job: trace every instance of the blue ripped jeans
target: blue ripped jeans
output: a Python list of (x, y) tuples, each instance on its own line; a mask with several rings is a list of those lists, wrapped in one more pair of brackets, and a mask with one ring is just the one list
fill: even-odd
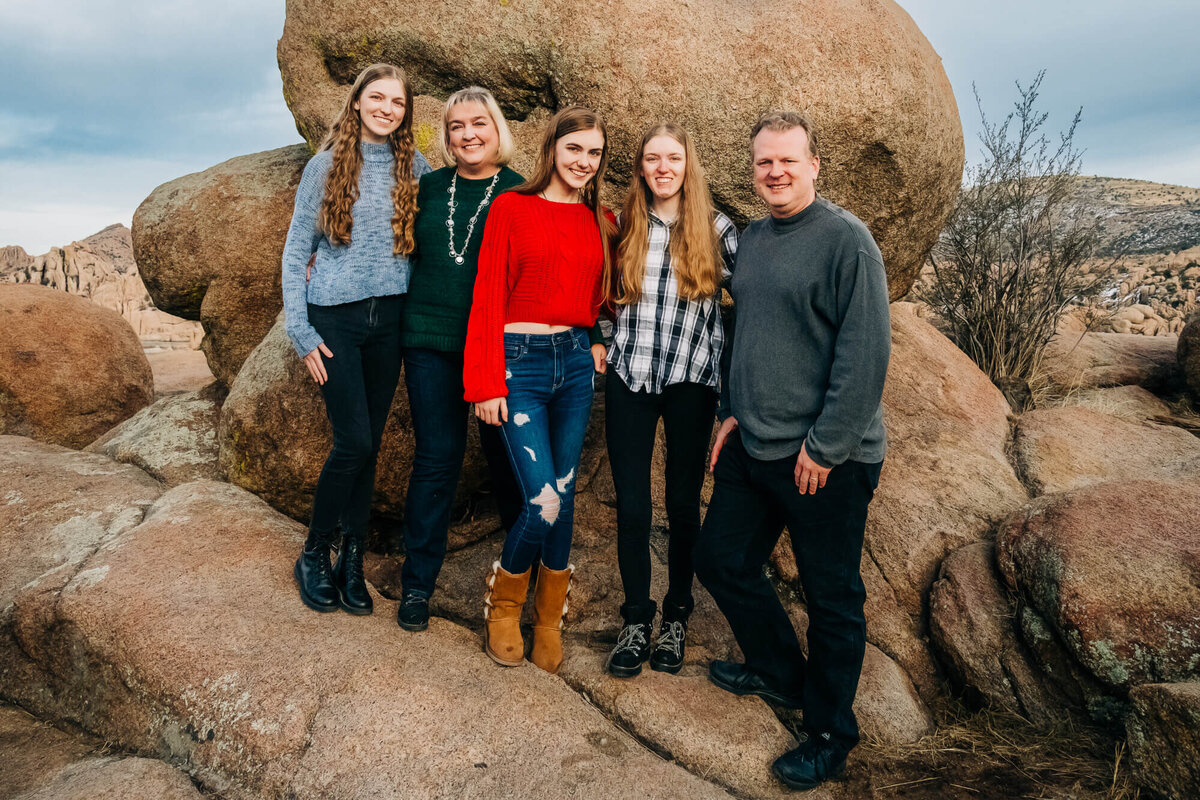
[(504, 333), (508, 421), (503, 423), (500, 431), (524, 501), (523, 509), (507, 535), (501, 557), (501, 566), (510, 573), (521, 574), (531, 567), (540, 554), (545, 566), (558, 570), (568, 567), (573, 525), (574, 495), (576, 475), (592, 403), (594, 368), (586, 329), (577, 328), (548, 335)]

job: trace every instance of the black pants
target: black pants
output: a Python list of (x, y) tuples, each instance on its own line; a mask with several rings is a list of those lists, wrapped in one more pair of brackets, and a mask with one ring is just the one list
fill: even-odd
[(717, 397), (713, 388), (695, 383), (672, 384), (656, 395), (646, 391), (632, 392), (612, 369), (607, 373), (605, 418), (607, 446), (617, 499), (618, 562), (626, 599), (620, 611), (627, 622), (648, 622), (656, 610), (650, 596), (651, 562), (649, 548), (651, 513), (650, 475), (655, 433), (660, 416), (663, 420), (666, 443), (665, 500), (669, 526), (668, 574), (669, 584), (663, 611), (686, 617), (692, 611), (693, 549), (700, 527), (700, 495)]
[[(468, 405), (463, 399), (463, 353), (411, 347), (405, 351), (405, 376), (415, 437), (413, 464), (406, 500), (405, 559), (402, 570), (402, 590), (431, 597), (446, 553), (450, 515), (466, 449), (468, 426)], [(491, 473), (493, 488), (502, 524), (506, 530), (512, 527), (521, 509), (522, 499), (498, 428), (480, 422), (478, 426), (480, 442)]]
[[(725, 615), (750, 667), (774, 687), (803, 696), (805, 728), (830, 734), (850, 747), (858, 741), (858, 726), (852, 709), (865, 651), (864, 587), (859, 570), (868, 505), (878, 483), (882, 463), (847, 462), (832, 468), (825, 487), (810, 495), (799, 494), (794, 478), (796, 455), (768, 462), (752, 458), (736, 432), (725, 442), (716, 468), (714, 492), (696, 550), (698, 576)], [(763, 569), (785, 524), (790, 534), (809, 616), (807, 665), (789, 618)]]
[(315, 492), (308, 545), (330, 540), (339, 522), (345, 534), (365, 536), (374, 489), (377, 455), (401, 370), (402, 356), (399, 334), (405, 295), (391, 295), (332, 306), (308, 305), (308, 318), (334, 356), (323, 359), (329, 379), (320, 387), (333, 433), (333, 447), (323, 467)]

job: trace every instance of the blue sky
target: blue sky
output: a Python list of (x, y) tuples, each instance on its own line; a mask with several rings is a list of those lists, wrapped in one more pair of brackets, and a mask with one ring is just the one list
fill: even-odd
[[(284, 21), (284, 0), (0, 0), (0, 244), (19, 244), (35, 255), (119, 221), (128, 224), (138, 203), (158, 184), (236, 156), (300, 141), (282, 96), (274, 49)], [(1056, 132), (1080, 105), (1084, 115), (1077, 141), (1086, 148), (1083, 172), (1200, 186), (1200, 50), (1194, 42), (1200, 23), (1198, 0), (1009, 0), (900, 0), (940, 54), (958, 98), (970, 159), (977, 156), (978, 115), (970, 89), (976, 83), (990, 116), (1001, 117), (1015, 97), (1014, 80), (1029, 81), (1041, 67), (1048, 70), (1041, 97)]]

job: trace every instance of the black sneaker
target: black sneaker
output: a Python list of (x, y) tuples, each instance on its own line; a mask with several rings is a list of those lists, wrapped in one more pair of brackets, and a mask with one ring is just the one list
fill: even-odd
[(397, 613), (397, 622), (403, 629), (414, 632), (423, 631), (428, 627), (429, 613), (429, 598), (415, 592), (404, 592)]
[(650, 666), (652, 670), (674, 674), (679, 672), (684, 661), (685, 639), (687, 627), (685, 622), (677, 620), (673, 621), (668, 621), (664, 619), (661, 624), (659, 634), (652, 654), (650, 658)]
[(772, 766), (773, 773), (790, 789), (802, 791), (810, 790), (842, 773), (850, 749), (832, 739), (830, 733), (815, 733), (801, 732), (799, 746), (776, 759)]
[(756, 673), (743, 664), (720, 660), (715, 660), (710, 663), (708, 672), (710, 681), (719, 687), (737, 695), (755, 695), (784, 708), (795, 709), (802, 708), (802, 698), (798, 696), (777, 689), (769, 685)]
[(609, 673), (618, 677), (633, 677), (640, 673), (642, 664), (650, 657), (649, 635), (651, 626), (647, 623), (630, 623), (623, 626), (619, 634), (617, 644), (610, 656), (607, 667)]

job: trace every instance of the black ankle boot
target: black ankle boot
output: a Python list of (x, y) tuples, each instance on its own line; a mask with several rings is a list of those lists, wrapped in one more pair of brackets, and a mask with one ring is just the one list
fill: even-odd
[(321, 612), (336, 611), (339, 605), (339, 593), (333, 582), (328, 543), (317, 541), (310, 535), (310, 541), (303, 550), (294, 567), (294, 576), (298, 584), (302, 602), (311, 609)]
[(370, 615), (373, 610), (373, 602), (366, 585), (363, 570), (363, 561), (364, 549), (362, 536), (343, 535), (338, 559), (333, 568), (333, 576), (340, 598), (340, 605), (347, 612), (356, 615)]
[(674, 674), (679, 672), (683, 663), (685, 651), (685, 642), (688, 620), (692, 606), (681, 606), (664, 600), (662, 608), (662, 620), (657, 640), (650, 658), (650, 666), (652, 670)]

